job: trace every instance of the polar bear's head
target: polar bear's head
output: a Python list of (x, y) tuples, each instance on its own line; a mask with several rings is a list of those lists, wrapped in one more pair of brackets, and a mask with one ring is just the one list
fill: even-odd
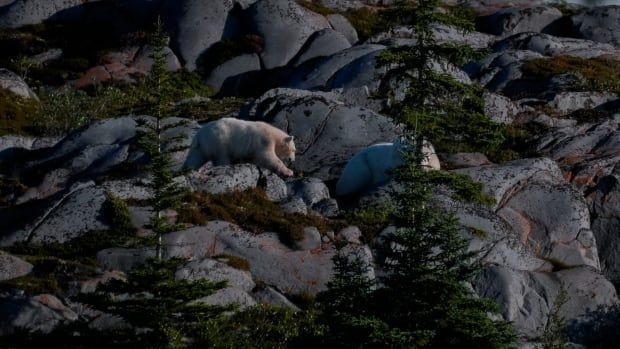
[(294, 141), (293, 136), (287, 136), (276, 143), (275, 151), (277, 156), (284, 161), (288, 161), (293, 162), (295, 161), (295, 157), (296, 149)]

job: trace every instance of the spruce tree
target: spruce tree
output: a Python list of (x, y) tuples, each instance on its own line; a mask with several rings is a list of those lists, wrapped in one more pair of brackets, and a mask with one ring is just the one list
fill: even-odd
[[(150, 44), (153, 51), (152, 55), (153, 65), (150, 74), (143, 83), (144, 97), (146, 104), (152, 105), (153, 122), (141, 122), (140, 144), (151, 161), (147, 168), (152, 176), (150, 187), (153, 193), (152, 204), (154, 213), (151, 219), (152, 230), (157, 234), (157, 247), (156, 254), (157, 258), (162, 258), (162, 234), (169, 231), (171, 227), (162, 216), (163, 210), (175, 207), (178, 203), (182, 190), (174, 180), (170, 154), (183, 148), (171, 146), (164, 149), (162, 136), (166, 131), (183, 125), (183, 122), (163, 122), (170, 109), (173, 90), (170, 73), (166, 69), (166, 50), (168, 43), (168, 38), (165, 33), (160, 19), (158, 18), (155, 30), (152, 36)], [(183, 134), (176, 137), (169, 137), (166, 141), (171, 144), (183, 137)]]
[[(394, 180), (399, 184), (392, 194), (394, 205), (390, 220), (397, 228), (395, 232), (383, 237), (379, 243), (377, 266), (381, 273), (375, 281), (363, 279), (362, 272), (367, 266), (360, 265), (358, 259), (339, 256), (335, 260), (335, 275), (322, 299), (330, 331), (328, 343), (352, 348), (509, 348), (514, 340), (514, 331), (508, 322), (492, 320), (488, 315), (498, 310), (492, 302), (476, 297), (467, 285), (480, 267), (473, 252), (467, 252), (468, 243), (460, 235), (458, 222), (453, 214), (445, 211), (433, 198), (433, 176), (421, 168), (423, 136), (435, 141), (447, 140), (452, 148), (479, 147), (484, 150), (491, 149), (501, 142), (501, 130), (481, 112), (479, 96), (469, 87), (454, 81), (451, 77), (433, 70), (433, 61), (442, 60), (450, 61), (466, 51), (455, 46), (438, 45), (433, 38), (432, 25), (448, 18), (436, 11), (439, 1), (435, 0), (401, 1), (396, 9), (388, 13), (389, 18), (400, 23), (410, 23), (417, 40), (415, 46), (391, 48), (382, 57), (380, 64), (390, 64), (395, 77), (405, 80), (409, 87), (403, 100), (392, 107), (390, 111), (405, 124), (406, 142), (403, 166), (394, 171)], [(482, 132), (476, 136), (475, 127), (482, 128)]]

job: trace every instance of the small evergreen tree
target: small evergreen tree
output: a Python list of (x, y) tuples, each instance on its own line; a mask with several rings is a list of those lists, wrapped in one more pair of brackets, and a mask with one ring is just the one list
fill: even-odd
[[(164, 118), (169, 111), (172, 100), (173, 87), (171, 83), (171, 77), (166, 68), (166, 50), (168, 42), (168, 38), (165, 33), (159, 17), (151, 41), (153, 65), (150, 74), (143, 83), (144, 97), (146, 103), (153, 105), (154, 122), (141, 122), (141, 129), (140, 144), (151, 161), (148, 168), (153, 177), (150, 186), (153, 192), (152, 204), (154, 212), (151, 222), (152, 229), (157, 235), (157, 259), (162, 257), (162, 234), (169, 231), (171, 227), (162, 216), (162, 211), (176, 206), (183, 191), (174, 180), (170, 155), (172, 152), (179, 151), (183, 147), (171, 147), (163, 148), (162, 136), (166, 131), (183, 125), (183, 122), (164, 122)], [(180, 135), (176, 137), (170, 137), (166, 140), (171, 144), (184, 136)]]

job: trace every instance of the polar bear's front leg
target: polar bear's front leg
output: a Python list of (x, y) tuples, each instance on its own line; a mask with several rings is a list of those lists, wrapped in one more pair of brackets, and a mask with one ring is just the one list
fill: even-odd
[(288, 168), (275, 154), (266, 153), (260, 155), (256, 157), (255, 163), (260, 166), (275, 172), (283, 176), (288, 177), (293, 176), (293, 171)]

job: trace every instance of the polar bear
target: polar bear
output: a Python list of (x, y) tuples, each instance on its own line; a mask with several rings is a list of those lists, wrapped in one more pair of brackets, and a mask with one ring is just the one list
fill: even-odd
[(247, 121), (229, 117), (207, 123), (198, 131), (194, 138), (184, 165), (185, 168), (197, 169), (207, 162), (212, 161), (214, 165), (225, 165), (237, 162), (250, 162), (286, 177), (293, 176), (293, 171), (286, 166), (283, 161), (294, 162), (296, 149), (293, 138), (281, 130), (264, 122)]
[[(343, 171), (336, 185), (336, 194), (339, 196), (349, 195), (363, 192), (364, 190), (387, 183), (391, 178), (389, 171), (403, 165), (403, 153), (404, 143), (398, 140), (393, 143), (380, 143), (372, 145), (355, 154), (348, 162)], [(435, 151), (431, 143), (423, 141), (423, 150), (424, 159), (421, 164), (426, 169), (440, 170), (440, 163)]]

